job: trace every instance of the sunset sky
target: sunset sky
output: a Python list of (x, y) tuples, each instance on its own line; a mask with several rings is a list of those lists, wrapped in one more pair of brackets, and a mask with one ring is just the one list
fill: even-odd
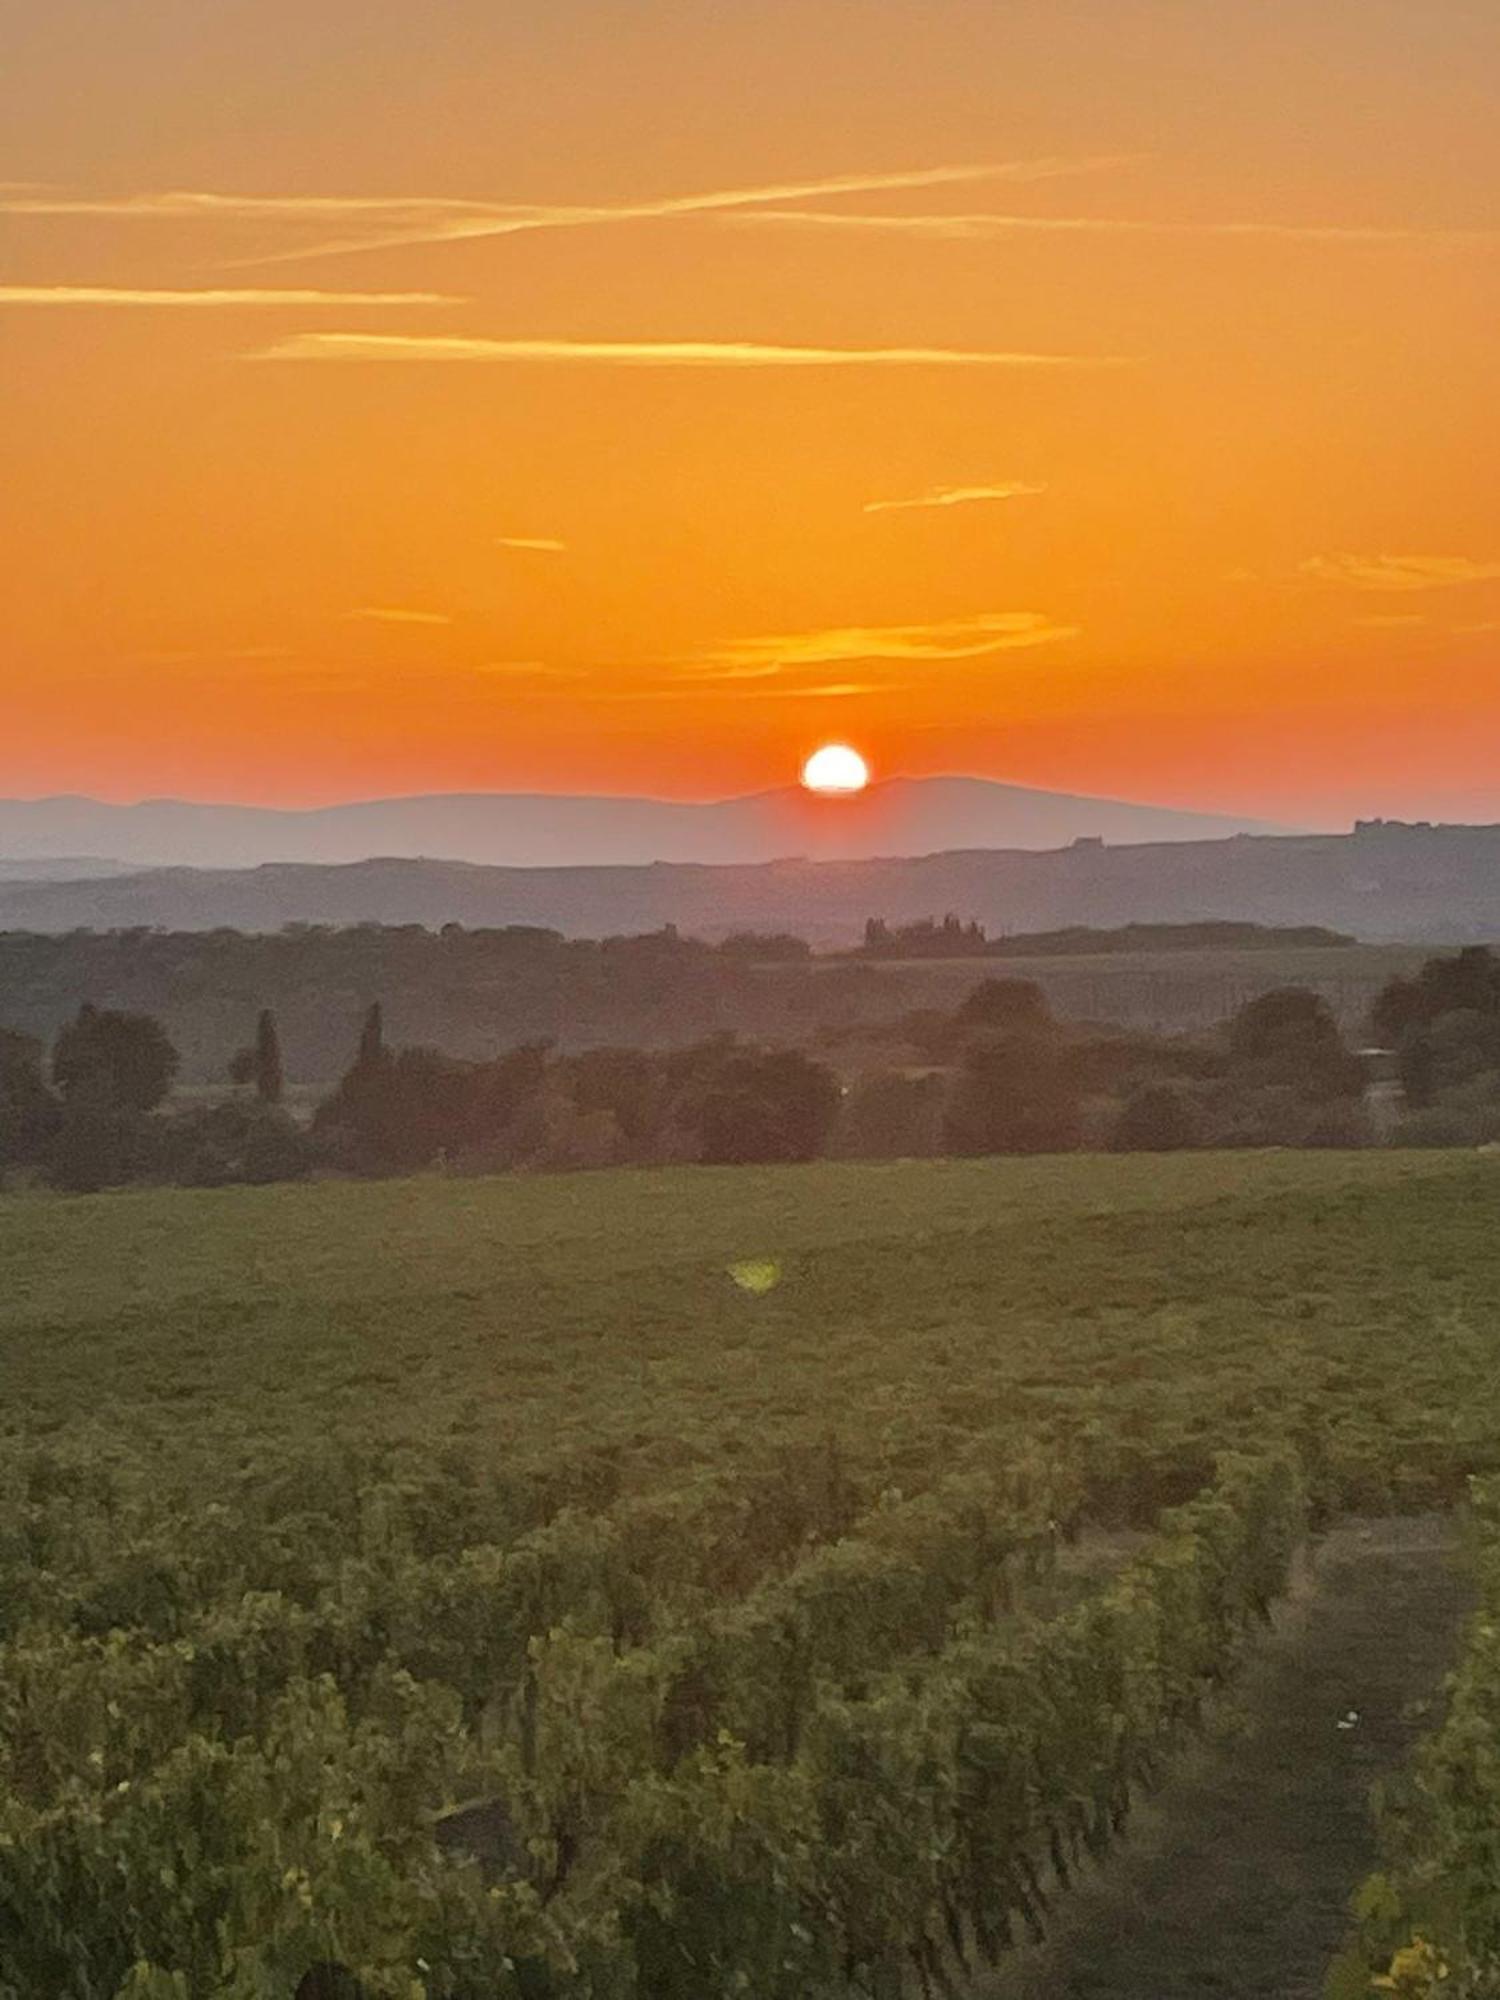
[(363, 0), (11, 0), (0, 83), (0, 351), (4, 388), (0, 791), (309, 802), (430, 789), (594, 790), (705, 797), (786, 783), (819, 740), (848, 739), (883, 773), (952, 772), (1332, 826), (1368, 813), (1500, 818), (1500, 494), (1495, 413), (1500, 290), (1500, 11), (1491, 0), (436, 0), (374, 6)]

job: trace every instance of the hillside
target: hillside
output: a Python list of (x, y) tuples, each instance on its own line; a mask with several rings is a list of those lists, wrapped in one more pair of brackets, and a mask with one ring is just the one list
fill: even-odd
[(736, 930), (793, 931), (820, 945), (854, 943), (872, 913), (897, 923), (951, 911), (983, 923), (994, 937), (1007, 932), (1224, 919), (1282, 926), (1324, 925), (1368, 940), (1449, 942), (1500, 936), (1500, 827), (1406, 827), (1376, 823), (1348, 835), (1268, 837), (1111, 846), (1088, 842), (1048, 851), (966, 849), (884, 859), (557, 868), (499, 868), (433, 860), (375, 859), (339, 866), (273, 864), (246, 870), (177, 867), (88, 882), (0, 883), (0, 929), (43, 931), (128, 928), (277, 930), (288, 924), (543, 925), (576, 937), (644, 932), (670, 924), (696, 935), (718, 938)]

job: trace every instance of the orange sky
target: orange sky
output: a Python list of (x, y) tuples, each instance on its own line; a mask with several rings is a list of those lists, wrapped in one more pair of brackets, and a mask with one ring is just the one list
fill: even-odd
[(1500, 308), (1500, 13), (1490, 0), (840, 0), (550, 0), (548, 5), (261, 0), (16, 0), (0, 87), (0, 342), (6, 408), (0, 526), (6, 550), (0, 789), (302, 801), (432, 789), (593, 789), (705, 796), (787, 782), (812, 743), (847, 737), (885, 773), (946, 771), (1337, 825), (1361, 811), (1500, 818), (1500, 546), (1493, 383)]

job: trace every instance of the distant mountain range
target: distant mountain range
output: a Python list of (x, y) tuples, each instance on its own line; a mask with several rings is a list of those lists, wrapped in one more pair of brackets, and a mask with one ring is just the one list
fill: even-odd
[[(757, 863), (795, 856), (835, 860), (932, 853), (960, 848), (1047, 849), (1082, 837), (1117, 842), (1200, 840), (1272, 828), (1245, 820), (1028, 789), (974, 778), (891, 779), (854, 798), (817, 798), (797, 787), (710, 803), (588, 796), (465, 794), (374, 800), (311, 810), (292, 810), (158, 800), (120, 806), (80, 797), (0, 801), (0, 878), (18, 878), (39, 863), (64, 863), (80, 877), (108, 873), (111, 866), (241, 868), (273, 863), (347, 864), (385, 856), (471, 862), (510, 868), (665, 863)], [(105, 857), (103, 864), (67, 861), (75, 856)]]
[(104, 880), (0, 882), (0, 929), (43, 931), (132, 928), (277, 930), (288, 924), (538, 925), (580, 938), (643, 932), (669, 924), (710, 939), (738, 930), (793, 931), (820, 945), (851, 942), (869, 915), (900, 922), (949, 912), (984, 923), (992, 936), (1076, 925), (1112, 926), (1224, 919), (1275, 925), (1327, 925), (1366, 940), (1430, 942), (1500, 938), (1500, 827), (1411, 827), (1375, 822), (1348, 835), (1257, 837), (1130, 845), (1077, 844), (1051, 851), (952, 851), (907, 858), (792, 861), (752, 865), (673, 864), (508, 868), (420, 859), (373, 860), (347, 865), (270, 864), (250, 869), (179, 868), (143, 870)]

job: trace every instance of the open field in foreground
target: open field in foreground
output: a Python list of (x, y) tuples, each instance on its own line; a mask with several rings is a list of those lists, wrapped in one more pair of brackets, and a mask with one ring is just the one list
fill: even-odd
[[(371, 1995), (437, 2000), (895, 1996), (964, 1987), (1040, 1931), (1078, 1867), (1103, 1850), (1247, 1645), (1310, 1526), (1336, 1513), (1446, 1509), (1500, 1462), (1500, 1164), (1475, 1156), (1240, 1154), (437, 1181), (9, 1202), (0, 1214), (0, 1986), (4, 2000), (280, 2000), (318, 1959), (355, 1966)], [(1402, 1932), (1401, 1891), (1388, 1884), (1383, 1921)]]

